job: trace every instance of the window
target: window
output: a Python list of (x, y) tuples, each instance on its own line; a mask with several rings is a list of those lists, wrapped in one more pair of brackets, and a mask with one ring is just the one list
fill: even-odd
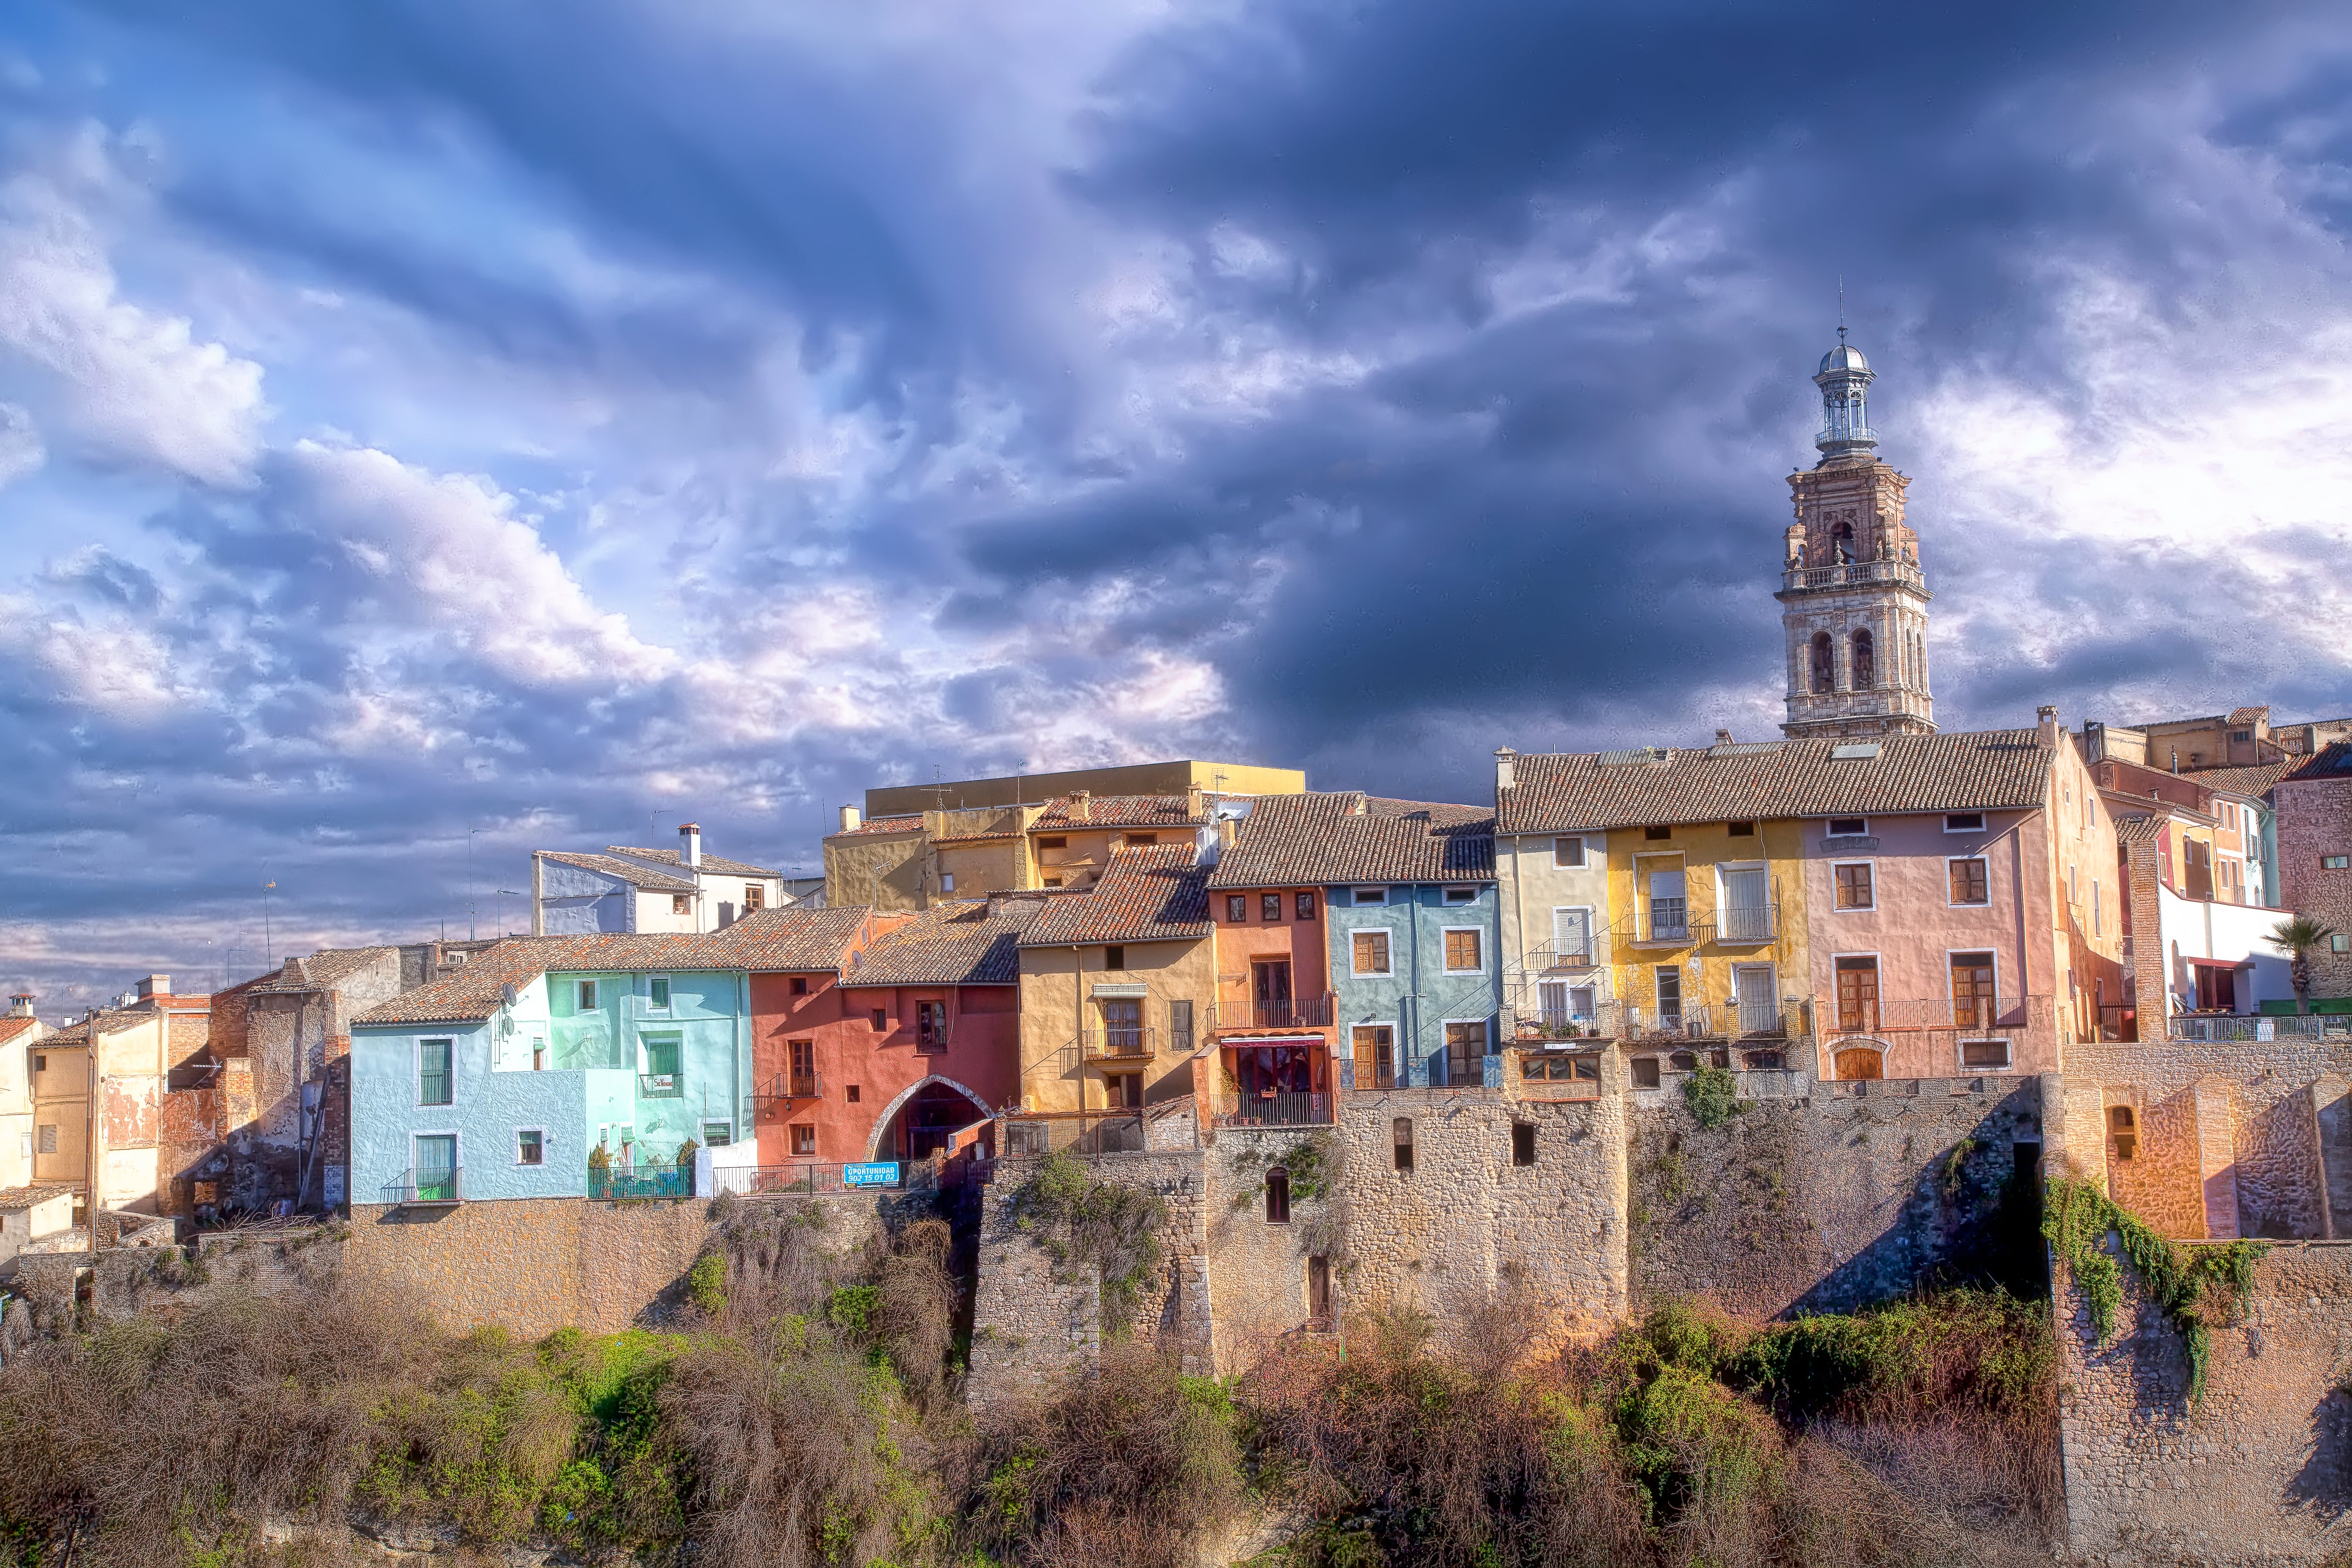
[(1107, 1104), (1112, 1108), (1139, 1109), (1143, 1105), (1142, 1085), (1144, 1077), (1139, 1073), (1106, 1074)]
[(1410, 1173), (1413, 1168), (1413, 1130), (1412, 1118), (1399, 1116), (1392, 1121), (1393, 1167), (1400, 1173)]
[(1868, 910), (1874, 908), (1872, 866), (1867, 862), (1847, 862), (1834, 864), (1835, 908), (1846, 910)]
[(1832, 837), (1866, 837), (1868, 833), (1867, 819), (1853, 817), (1829, 818), (1825, 835)]
[(517, 1132), (517, 1164), (523, 1166), (541, 1166), (544, 1163), (544, 1132), (537, 1129), (519, 1129)]
[(2242, 743), (2250, 742), (2253, 737), (2251, 730), (2240, 730), (2229, 731), (2229, 738), (2231, 742)]
[(670, 1008), (670, 982), (667, 976), (650, 976), (647, 980), (647, 1005), (650, 1011), (666, 1012)]
[(876, 1031), (887, 1031), (889, 1027), (887, 1010), (883, 1008), (875, 1008), (870, 1011), (870, 1026)]
[(1063, 887), (1065, 883), (1063, 877), (1057, 874), (1049, 874), (1043, 878), (1043, 886), (1048, 889), (1058, 889)]
[(1277, 1164), (1267, 1171), (1265, 1185), (1265, 1218), (1268, 1225), (1286, 1225), (1290, 1219), (1289, 1185), (1286, 1169)]
[(1296, 918), (1301, 921), (1311, 921), (1315, 915), (1315, 897), (1312, 892), (1301, 890), (1295, 895), (1294, 905)]
[(1955, 906), (1974, 905), (1990, 905), (1989, 861), (1982, 858), (1954, 858), (1948, 862), (1949, 903)]
[[(742, 910), (746, 915), (761, 910), (764, 906), (764, 885), (758, 883), (746, 883), (743, 889)], [(948, 886), (951, 889), (952, 881), (951, 877), (947, 879)]]
[(1351, 936), (1351, 952), (1353, 973), (1357, 976), (1386, 975), (1391, 973), (1391, 934), (1386, 929), (1356, 931)]
[(1871, 632), (1858, 629), (1851, 638), (1851, 689), (1857, 690), (1868, 689), (1875, 686), (1874, 646)]
[(790, 1129), (791, 1153), (799, 1156), (813, 1156), (817, 1152), (816, 1130), (813, 1124), (794, 1124)]
[(862, 1087), (857, 1084), (848, 1084), (845, 1089), (845, 1102), (851, 1104), (862, 1103)]
[(951, 872), (942, 872), (941, 877), (941, 890), (945, 893), (951, 893), (955, 891), (955, 875)]
[(575, 982), (575, 1011), (580, 1012), (593, 1012), (598, 1010), (598, 983), (591, 978)]
[(1948, 833), (1980, 832), (1984, 830), (1985, 819), (1981, 812), (1946, 814), (1944, 830)]
[(1066, 837), (1042, 837), (1037, 839), (1037, 847), (1042, 850), (1048, 849), (1057, 850), (1066, 848), (1067, 844)]
[(1189, 999), (1173, 999), (1168, 1003), (1171, 1047), (1173, 1052), (1189, 1055), (1194, 1047), (1194, 1023), (1193, 1002)]
[(1948, 959), (1954, 1025), (1963, 1028), (1988, 1028), (1995, 1026), (1995, 957), (1991, 952), (1959, 952), (1951, 954)]
[(1260, 899), (1260, 919), (1268, 923), (1279, 922), (1282, 918), (1280, 895), (1276, 893), (1263, 893)]
[(453, 1062), (454, 1042), (449, 1039), (427, 1039), (420, 1042), (418, 1049), (418, 1104), (425, 1106), (446, 1106), (453, 1103)]
[(46, 1154), (56, 1154), (58, 1150), (58, 1129), (55, 1124), (43, 1125), (38, 1128), (38, 1152)]
[(1395, 1086), (1393, 1028), (1389, 1026), (1355, 1026), (1351, 1031), (1356, 1088), (1360, 1089), (1388, 1089)]
[(415, 1199), (424, 1202), (452, 1202), (458, 1197), (457, 1144), (456, 1134), (418, 1135), (413, 1139), (413, 1167)]
[(1354, 888), (1352, 894), (1353, 902), (1358, 907), (1375, 907), (1385, 906), (1388, 901), (1388, 890), (1385, 887)]
[(1310, 1325), (1319, 1330), (1328, 1330), (1332, 1321), (1330, 1302), (1330, 1272), (1328, 1257), (1318, 1255), (1307, 1259), (1307, 1296)]
[(1678, 1026), (1682, 1015), (1682, 976), (1678, 967), (1672, 965), (1661, 965), (1654, 970), (1654, 984), (1658, 1013), (1662, 1023)]
[(1878, 968), (1875, 955), (1836, 958), (1835, 963), (1839, 1030), (1847, 1033), (1871, 1033), (1878, 1028)]
[(1811, 640), (1810, 653), (1811, 691), (1815, 694), (1827, 694), (1835, 691), (1832, 638), (1827, 632), (1819, 632)]
[(715, 1148), (729, 1146), (732, 1141), (732, 1122), (723, 1121), (705, 1121), (702, 1125), (702, 1142), (705, 1147)]
[(1512, 1164), (1521, 1167), (1533, 1166), (1536, 1163), (1536, 1139), (1537, 1128), (1531, 1123), (1514, 1121), (1511, 1131)]
[(2352, 856), (2337, 854), (2320, 856), (2320, 868), (2324, 869), (2340, 869), (2352, 868)]
[(1109, 945), (1105, 948), (1105, 970), (1114, 972), (1124, 972), (1127, 967), (1123, 945)]
[(1228, 894), (1225, 899), (1225, 918), (1229, 923), (1244, 923), (1246, 920), (1246, 896), (1242, 894)]
[(1965, 1040), (1960, 1043), (1961, 1063), (1963, 1068), (1974, 1069), (2006, 1069), (2011, 1064), (2011, 1044), (2005, 1039), (1986, 1039), (1982, 1040)]
[(1484, 1020), (1472, 1021), (1449, 1021), (1444, 1024), (1447, 1082), (1454, 1086), (1476, 1086), (1483, 1079), (1482, 1059), (1486, 1052), (1487, 1026)]
[(1671, 826), (1649, 826), (1644, 827), (1644, 837), (1646, 840), (1665, 840), (1671, 838), (1673, 830)]
[(1483, 968), (1481, 931), (1475, 928), (1447, 928), (1444, 933), (1444, 967), (1447, 973), (1477, 973)]
[(691, 895), (681, 893), (672, 895), (672, 912), (674, 916), (685, 916), (689, 914)]
[(2103, 936), (2103, 889), (2100, 881), (2095, 878), (2093, 884), (2092, 914), (2093, 931), (2095, 936)]
[(1736, 821), (1726, 824), (1727, 835), (1733, 837), (1756, 837), (1756, 824), (1752, 821)]
[(808, 979), (804, 976), (795, 976), (791, 979), (790, 991), (793, 995), (804, 995), (808, 994)]
[(2330, 952), (2339, 953), (2352, 951), (2352, 936), (2345, 933), (2333, 933), (2330, 937)]
[(34, 1072), (45, 1072), (47, 1068), (47, 1059), (45, 1054), (37, 1053), (32, 1058)]
[(1658, 1089), (1662, 1082), (1660, 1059), (1654, 1056), (1643, 1056), (1633, 1058), (1630, 1065), (1633, 1084), (1638, 1089)]
[(1142, 1022), (1142, 1000), (1139, 998), (1105, 998), (1097, 1002), (1101, 1029), (1100, 1048), (1102, 1054), (1118, 1057), (1128, 1057), (1150, 1054)]
[(1157, 834), (1145, 832), (1129, 832), (1124, 837), (1124, 843), (1130, 847), (1150, 847), (1158, 843)]
[(942, 1001), (918, 1001), (917, 1005), (918, 1039), (917, 1047), (919, 1053), (936, 1053), (947, 1051), (949, 1046), (950, 1029), (947, 1004)]
[(646, 1077), (649, 1081), (642, 1086), (641, 1092), (672, 1094), (678, 1092), (678, 1079), (682, 1051), (682, 1037), (677, 1035), (646, 1036), (643, 1041)]
[(1442, 901), (1447, 905), (1467, 905), (1475, 902), (1477, 896), (1477, 889), (1470, 887), (1448, 887), (1443, 889)]
[(1599, 1077), (1599, 1058), (1591, 1054), (1527, 1053), (1520, 1058), (1520, 1071), (1523, 1080), (1580, 1082), (1597, 1084)]
[(2131, 1160), (2136, 1156), (2137, 1143), (2136, 1116), (2130, 1106), (2114, 1106), (2107, 1110), (2108, 1131), (2114, 1139), (2117, 1159)]
[(1581, 868), (1586, 865), (1586, 846), (1583, 837), (1556, 837), (1553, 842), (1553, 859), (1556, 868)]

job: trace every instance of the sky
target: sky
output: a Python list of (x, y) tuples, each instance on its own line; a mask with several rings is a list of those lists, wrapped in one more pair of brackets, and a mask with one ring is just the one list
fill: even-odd
[(1304, 768), (1313, 786), (1490, 801), (1492, 752), (1769, 737), (1781, 714), (1777, 577), (1790, 471), (1814, 460), (1815, 366), (1843, 317), (1874, 364), (1881, 455), (1904, 471), (1930, 585), (1937, 716), (1945, 729), (2186, 715), (2267, 701), (2279, 720), (2352, 714), (2352, 13), (2339, 4), (2010, 3), (1864, 9), (1804, 1), (878, 0), (515, 0), (494, 5), (14, 0), (0, 21), (0, 980), (58, 1018), (161, 971), (195, 992), (316, 947), (526, 927), (530, 851), (665, 840), (694, 819), (712, 853), (793, 869), (867, 785), (1194, 755)]

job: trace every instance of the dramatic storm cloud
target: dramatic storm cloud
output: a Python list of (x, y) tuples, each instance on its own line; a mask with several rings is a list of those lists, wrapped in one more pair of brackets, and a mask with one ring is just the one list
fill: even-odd
[(22, 0), (0, 33), (0, 690), (9, 723), (0, 980), (33, 985), (52, 1015), (164, 969), (189, 988), (255, 971), (273, 949), (423, 935), (519, 915), (530, 847), (592, 847), (696, 817), (718, 853), (792, 867), (866, 784), (1200, 753), (1305, 766), (1316, 784), (1481, 800), (1492, 751), (1771, 733), (1781, 671), (1774, 584), (1790, 468), (1806, 462), (1838, 294), (1874, 366), (1883, 455), (1906, 471), (1933, 586), (1939, 719), (1948, 727), (2194, 711), (2268, 700), (2284, 718), (2352, 713), (2352, 21), (2340, 5), (2000, 5), (1858, 13), (1850, 5), (1057, 0), (830, 5), (626, 0), (481, 7), (261, 0), (189, 7)]

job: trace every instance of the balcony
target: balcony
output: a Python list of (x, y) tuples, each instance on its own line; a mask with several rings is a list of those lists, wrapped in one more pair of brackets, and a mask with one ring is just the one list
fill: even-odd
[(1098, 1024), (1087, 1026), (1081, 1040), (1082, 1056), (1088, 1061), (1108, 1060), (1148, 1059), (1157, 1056), (1157, 1031), (1140, 1024)]
[(675, 1071), (654, 1073), (637, 1074), (638, 1092), (642, 1098), (677, 1098), (682, 1096), (682, 1074)]
[(1587, 1008), (1542, 1006), (1515, 1011), (1509, 1033), (1517, 1041), (1604, 1039), (1618, 1037), (1624, 1026), (1624, 1011), (1622, 1005), (1613, 1001), (1596, 1001)]
[(1327, 1126), (1333, 1121), (1333, 1097), (1327, 1093), (1295, 1091), (1253, 1094), (1227, 1091), (1217, 1096), (1213, 1118), (1215, 1126), (1264, 1128)]
[(915, 1049), (918, 1055), (943, 1054), (949, 1050), (952, 1036), (953, 1026), (943, 1017), (934, 1015), (918, 1018)]
[(462, 1186), (463, 1170), (461, 1166), (448, 1170), (408, 1171), (394, 1183), (386, 1184), (381, 1190), (381, 1202), (388, 1205), (405, 1207), (434, 1207), (455, 1206), (463, 1202)]
[(1719, 946), (1753, 946), (1769, 944), (1778, 940), (1780, 932), (1777, 902), (1753, 906), (1743, 905), (1724, 907), (1717, 911), (1712, 922), (1710, 939)]
[(642, 1168), (614, 1167), (601, 1172), (592, 1167), (587, 1173), (586, 1194), (590, 1199), (611, 1200), (663, 1198), (678, 1199), (694, 1197), (694, 1173), (691, 1166), (682, 1167), (652, 1166)]
[(755, 1109), (779, 1106), (798, 1100), (814, 1100), (823, 1097), (822, 1076), (820, 1072), (813, 1071), (779, 1073), (754, 1092)]
[(1924, 574), (1917, 565), (1903, 561), (1887, 560), (1851, 563), (1823, 567), (1799, 567), (1784, 571), (1784, 590), (1825, 588), (1895, 583), (1924, 589)]
[(1212, 1034), (1260, 1030), (1273, 1030), (1329, 1026), (1334, 1016), (1335, 998), (1329, 993), (1318, 996), (1247, 1000), (1213, 1005), (1208, 1011), (1208, 1027)]
[(1529, 973), (1549, 973), (1591, 968), (1594, 962), (1589, 940), (1556, 939), (1529, 950), (1525, 958), (1524, 968)]
[(2004, 1034), (2049, 1026), (2047, 997), (1883, 999), (1840, 1003), (1824, 998), (1816, 1002), (1815, 1011), (1824, 1035), (1832, 1037), (1926, 1033), (1964, 1034)]
[[(998, 1151), (1001, 1158), (1031, 1157), (1066, 1150), (1076, 1153), (1144, 1152), (1150, 1145), (1147, 1123), (1191, 1108), (1188, 1100), (1180, 1108), (1164, 1106), (1155, 1110), (1125, 1110), (1053, 1113), (1004, 1113), (998, 1118)], [(1190, 1132), (1163, 1128), (1161, 1148), (1194, 1145)]]
[(1686, 947), (1692, 945), (1693, 930), (1686, 900), (1660, 899), (1630, 919), (1621, 930), (1631, 945), (1638, 947)]
[(1628, 1005), (1624, 1008), (1622, 1038), (1633, 1044), (1649, 1044), (1675, 1040), (1723, 1038), (1723, 1030), (1718, 1025), (1717, 1015), (1719, 1010), (1704, 1004), (1692, 1003), (1672, 1010)]

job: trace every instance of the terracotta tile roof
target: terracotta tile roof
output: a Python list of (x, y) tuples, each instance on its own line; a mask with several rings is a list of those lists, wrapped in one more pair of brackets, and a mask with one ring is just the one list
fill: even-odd
[(738, 920), (725, 930), (700, 940), (722, 945), (733, 966), (764, 973), (783, 971), (838, 971), (846, 952), (874, 913), (868, 907), (853, 905), (835, 909), (810, 909), (798, 906), (758, 911)]
[(923, 817), (919, 813), (874, 818), (861, 822), (857, 827), (828, 836), (834, 837), (871, 835), (902, 834), (920, 831), (923, 826)]
[(52, 1030), (40, 1040), (41, 1048), (64, 1047), (88, 1043), (93, 1033), (100, 1037), (126, 1032), (150, 1022), (167, 1019), (169, 1015), (160, 1011), (134, 1008), (104, 1009), (93, 1016), (75, 1021), (60, 1028)]
[(1731, 820), (2039, 807), (2045, 803), (2052, 759), (2036, 729), (1887, 737), (1860, 744), (1823, 739), (1685, 749), (1664, 748), (1592, 754), (1531, 754), (1516, 758), (1516, 787), (1498, 791), (1498, 833), (1539, 833)]
[(1031, 833), (1082, 831), (1109, 827), (1197, 827), (1210, 823), (1210, 807), (1205, 798), (1198, 815), (1189, 811), (1187, 795), (1135, 795), (1091, 796), (1084, 821), (1071, 816), (1075, 797), (1064, 795), (1050, 801), (1031, 826)]
[(844, 987), (912, 984), (1016, 984), (1019, 978), (1018, 946), (1022, 936), (1038, 919), (1048, 900), (1044, 894), (941, 904), (873, 942), (858, 954), (840, 983)]
[(611, 876), (641, 888), (657, 891), (689, 892), (696, 890), (698, 884), (691, 879), (674, 876), (607, 855), (542, 850), (539, 855), (543, 859)]
[(2267, 719), (2270, 710), (2267, 705), (2242, 707), (2233, 710), (2228, 714), (2228, 722), (2233, 726), (2250, 726)]
[(1096, 884), (1085, 891), (1051, 898), (1021, 941), (1023, 947), (1078, 945), (1161, 940), (1191, 940), (1207, 937), (1213, 929), (1207, 918), (1206, 868), (1195, 865), (1195, 846), (1188, 843), (1117, 848)]
[[(712, 855), (706, 851), (699, 857), (698, 870), (730, 876), (780, 878), (782, 872)], [(617, 846), (605, 846), (605, 853), (684, 868), (679, 850)]]
[(1234, 845), (1224, 851), (1207, 885), (1215, 889), (1365, 882), (1478, 881), (1494, 879), (1493, 811), (1477, 807), (1368, 797), (1360, 792), (1322, 792), (1260, 798), (1238, 826)]
[(343, 950), (323, 949), (305, 958), (288, 958), (279, 971), (248, 985), (249, 994), (305, 993), (331, 989), (350, 974), (390, 956), (396, 961), (399, 950), (394, 946), (375, 946)]
[(40, 1020), (33, 1017), (8, 1016), (0, 1018), (0, 1043), (4, 1043), (32, 1028)]
[(2180, 775), (2203, 787), (2249, 798), (2258, 798), (2266, 795), (2278, 779), (2295, 766), (2295, 760), (2290, 758), (2252, 765), (2211, 768), (2189, 771)]
[(576, 937), (510, 938), (475, 953), (457, 973), (404, 993), (352, 1017), (353, 1026), (413, 1023), (464, 1022), (489, 1017), (502, 1003), (503, 986), (525, 984), (547, 970), (564, 967), (556, 959), (569, 944), (595, 939)]
[(2279, 783), (2352, 783), (2352, 742), (2335, 742), (2326, 746), (2281, 778)]
[(74, 1182), (48, 1181), (0, 1190), (0, 1210), (11, 1211), (31, 1207), (42, 1202), (65, 1194), (80, 1193), (81, 1184)]
[(2116, 830), (2119, 842), (2127, 844), (2156, 839), (2162, 836), (2166, 824), (2163, 818), (2152, 816), (2118, 816), (2116, 822)]

